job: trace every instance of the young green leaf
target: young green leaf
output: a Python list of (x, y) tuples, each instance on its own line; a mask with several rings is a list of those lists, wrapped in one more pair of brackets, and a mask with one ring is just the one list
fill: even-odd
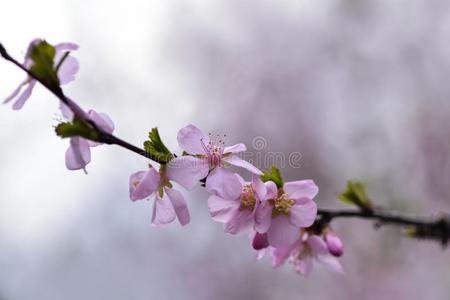
[(96, 141), (98, 138), (98, 134), (96, 130), (89, 124), (78, 119), (74, 119), (74, 122), (67, 122), (61, 123), (55, 127), (56, 134), (62, 138), (66, 138), (80, 136), (90, 140)]
[(59, 80), (56, 71), (54, 67), (54, 60), (56, 51), (54, 47), (46, 42), (47, 41), (42, 41), (33, 47), (31, 50), (30, 56), (33, 62), (30, 71), (40, 80), (46, 83), (51, 87), (59, 87)]
[(161, 162), (165, 163), (169, 161), (173, 158), (173, 154), (170, 151), (164, 144), (161, 139), (157, 128), (155, 126), (149, 133), (149, 140), (145, 141), (144, 144), (144, 148), (147, 153), (154, 157), (158, 158)]
[(282, 188), (284, 184), (281, 174), (279, 170), (276, 166), (272, 166), (271, 170), (266, 172), (260, 177), (263, 182), (272, 181), (276, 184), (278, 188)]
[(336, 196), (343, 203), (357, 206), (362, 209), (367, 210), (371, 210), (372, 206), (371, 202), (367, 195), (365, 190), (365, 186), (360, 182), (354, 181), (347, 181), (347, 189), (341, 193)]

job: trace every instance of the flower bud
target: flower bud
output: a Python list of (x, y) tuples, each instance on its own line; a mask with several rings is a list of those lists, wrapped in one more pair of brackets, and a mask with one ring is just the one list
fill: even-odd
[(342, 256), (343, 252), (343, 244), (342, 242), (337, 235), (335, 235), (332, 231), (328, 231), (325, 235), (324, 239), (327, 245), (329, 252), (334, 256), (338, 257)]
[(261, 250), (268, 247), (269, 245), (267, 238), (267, 233), (261, 234), (257, 232), (256, 232), (254, 236), (252, 241), (252, 245), (255, 250)]

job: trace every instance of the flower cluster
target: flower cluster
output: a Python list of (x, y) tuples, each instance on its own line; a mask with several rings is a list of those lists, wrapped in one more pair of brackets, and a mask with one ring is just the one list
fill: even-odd
[[(270, 180), (258, 169), (248, 162), (241, 159), (237, 154), (247, 150), (243, 143), (227, 147), (218, 135), (214, 141), (212, 134), (206, 135), (194, 125), (188, 125), (180, 130), (177, 137), (179, 146), (184, 150), (181, 156), (176, 156), (167, 163), (160, 166), (158, 172), (152, 164), (146, 169), (132, 174), (129, 181), (130, 198), (134, 201), (149, 198), (153, 198), (152, 224), (156, 226), (166, 225), (178, 218), (181, 225), (187, 225), (190, 220), (187, 204), (181, 193), (173, 188), (174, 182), (189, 190), (204, 181), (206, 190), (209, 194), (208, 201), (208, 210), (213, 220), (223, 224), (224, 231), (231, 235), (251, 234), (253, 247), (261, 258), (267, 249), (271, 252), (273, 266), (278, 267), (289, 257), (297, 272), (306, 275), (311, 271), (313, 258), (329, 265), (334, 271), (343, 272), (336, 257), (342, 255), (342, 242), (328, 227), (323, 230), (323, 239), (312, 232), (311, 227), (317, 218), (317, 206), (313, 199), (318, 193), (318, 186), (311, 180), (301, 180), (282, 183)], [(228, 167), (233, 165), (249, 170), (250, 181), (247, 181)]]
[[(313, 260), (321, 261), (337, 272), (343, 271), (336, 257), (342, 256), (343, 249), (342, 243), (327, 224), (318, 228), (314, 226), (317, 215), (317, 205), (313, 200), (320, 190), (312, 180), (303, 180), (284, 182), (278, 170), (274, 167), (271, 172), (264, 173), (250, 163), (240, 158), (239, 154), (247, 150), (245, 145), (241, 143), (230, 146), (225, 145), (224, 136), (205, 134), (194, 125), (188, 125), (179, 131), (177, 137), (178, 143), (183, 152), (178, 156), (168, 150), (162, 142), (156, 127), (149, 134), (150, 140), (144, 143), (145, 152), (160, 165), (156, 166), (151, 165), (132, 174), (129, 179), (129, 196), (132, 201), (147, 199), (153, 199), (153, 208), (151, 223), (155, 226), (164, 226), (177, 219), (183, 227), (190, 222), (190, 215), (184, 195), (174, 187), (174, 182), (189, 191), (202, 182), (208, 193), (207, 207), (213, 220), (223, 224), (224, 232), (234, 235), (246, 234), (251, 236), (251, 244), (260, 259), (267, 251), (271, 255), (273, 267), (278, 267), (289, 259), (297, 272), (306, 275), (312, 270)], [(73, 80), (79, 68), (78, 61), (70, 55), (70, 50), (76, 50), (78, 46), (71, 43), (63, 43), (53, 46), (37, 38), (30, 43), (22, 66), (28, 71), (29, 75), (4, 102), (6, 103), (16, 98), (13, 109), (20, 109), (29, 97), (38, 80), (51, 90), (54, 86), (61, 101), (60, 108), (63, 116), (68, 122), (60, 124), (56, 129), (59, 136), (70, 139), (70, 145), (65, 156), (67, 169), (72, 170), (84, 169), (91, 159), (90, 148), (100, 145), (100, 141), (111, 143), (109, 139), (102, 139), (98, 136), (113, 137), (114, 123), (107, 115), (90, 110), (85, 112), (75, 102), (59, 93), (61, 85)], [(231, 166), (239, 167), (249, 172), (249, 181), (232, 171)]]
[(270, 246), (267, 241), (267, 237), (256, 232), (252, 232), (250, 236), (253, 248), (256, 250), (257, 258), (260, 259), (265, 255), (268, 250), (272, 260), (272, 265), (275, 269), (280, 266), (287, 260), (292, 264), (296, 272), (306, 276), (310, 274), (313, 269), (313, 262), (318, 261), (325, 265), (330, 269), (338, 273), (343, 273), (342, 267), (337, 258), (343, 254), (343, 245), (340, 239), (333, 233), (326, 228), (321, 236), (312, 230), (306, 229), (302, 229), (297, 235), (296, 241), (288, 245), (277, 247)]

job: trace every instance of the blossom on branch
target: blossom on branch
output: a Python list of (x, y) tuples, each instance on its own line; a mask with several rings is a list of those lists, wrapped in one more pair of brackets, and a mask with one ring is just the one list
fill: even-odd
[[(87, 164), (91, 161), (91, 157), (90, 148), (95, 147), (102, 144), (97, 142), (89, 140), (79, 136), (75, 136), (70, 138), (70, 145), (66, 152), (65, 157), (65, 161), (67, 169), (72, 170), (77, 170), (82, 169), (86, 172), (85, 168)], [(106, 133), (112, 133), (114, 130), (114, 123), (107, 114), (103, 113), (98, 113), (93, 110), (89, 110), (87, 114), (85, 114), (87, 120), (93, 123), (99, 129)], [(71, 121), (74, 119), (74, 115), (72, 111), (65, 104), (61, 103), (60, 108), (64, 117)]]
[(201, 180), (208, 176), (206, 183), (206, 188), (214, 183), (215, 177), (221, 175), (217, 171), (227, 166), (232, 165), (244, 168), (256, 175), (260, 175), (263, 173), (251, 164), (237, 156), (237, 154), (246, 151), (246, 146), (241, 143), (231, 146), (225, 147), (223, 140), (219, 139), (215, 142), (211, 135), (206, 135), (198, 128), (193, 125), (188, 125), (179, 131), (177, 137), (179, 145), (187, 154), (173, 159), (167, 164), (167, 174), (178, 181), (177, 182), (187, 189), (191, 189)]
[[(71, 43), (61, 43), (54, 46), (51, 52), (54, 54), (52, 70), (55, 71), (59, 81), (59, 84), (64, 85), (74, 80), (75, 76), (79, 69), (79, 64), (76, 58), (69, 55), (67, 53), (78, 49), (78, 45)], [(16, 99), (16, 100), (12, 107), (15, 111), (21, 109), (27, 100), (29, 99), (36, 84), (37, 80), (27, 75), (27, 76), (12, 93), (4, 100), (4, 104)], [(29, 45), (24, 60), (23, 65), (27, 70), (31, 70), (35, 62), (33, 60), (32, 55), (34, 47), (43, 42), (41, 39), (34, 39)]]
[(167, 178), (165, 171), (165, 166), (161, 168), (160, 172), (157, 171), (150, 165), (148, 170), (135, 172), (130, 176), (129, 185), (129, 193), (130, 199), (134, 201), (149, 198), (154, 198), (152, 218), (152, 224), (155, 226), (160, 226), (168, 224), (172, 222), (177, 218), (182, 226), (189, 224), (190, 216), (186, 202), (182, 194), (173, 188), (169, 178)]
[(217, 169), (217, 179), (210, 188), (213, 193), (208, 199), (208, 208), (213, 220), (220, 222), (224, 224), (224, 231), (231, 234), (247, 233), (254, 225), (254, 220), (255, 212), (260, 202), (266, 196), (266, 188), (264, 184), (258, 176), (252, 175), (252, 182), (245, 182), (243, 178), (227, 169)]
[(291, 245), (275, 248), (271, 247), (270, 252), (272, 260), (272, 266), (275, 268), (281, 266), (288, 258), (290, 263), (294, 266), (294, 270), (299, 273), (306, 276), (310, 274), (313, 269), (313, 263), (315, 260), (324, 264), (332, 270), (339, 273), (343, 273), (342, 267), (338, 260), (334, 256), (330, 254), (329, 250), (324, 240), (319, 236), (303, 231), (298, 239)]
[(266, 196), (262, 200), (256, 211), (255, 218), (255, 228), (258, 233), (267, 233), (267, 238), (270, 245), (274, 247), (286, 246), (292, 244), (298, 237), (299, 228), (307, 228), (313, 224), (317, 215), (317, 205), (312, 199), (318, 194), (318, 188), (312, 180), (303, 180), (284, 183), (282, 187), (278, 188), (274, 182), (270, 181), (265, 182), (267, 190)]

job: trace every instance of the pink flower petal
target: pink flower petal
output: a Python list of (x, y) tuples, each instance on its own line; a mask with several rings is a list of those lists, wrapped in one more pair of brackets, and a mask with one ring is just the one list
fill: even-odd
[(172, 204), (178, 219), (181, 225), (183, 226), (187, 225), (190, 221), (190, 216), (186, 201), (185, 200), (182, 194), (178, 191), (173, 189), (166, 188), (164, 189), (168, 196)]
[(266, 191), (266, 196), (264, 197), (265, 198), (260, 200), (268, 200), (277, 198), (278, 194), (278, 189), (275, 183), (271, 181), (267, 181), (266, 183), (265, 181)]
[(19, 93), (24, 85), (27, 85), (29, 83), (29, 79), (28, 77), (22, 82), (21, 82), (19, 86), (5, 99), (3, 103), (7, 103), (14, 99)]
[(13, 105), (12, 107), (14, 110), (18, 110), (22, 108), (25, 103), (29, 98), (36, 84), (36, 80), (32, 79), (30, 79), (29, 83)]
[(201, 130), (194, 125), (190, 124), (183, 128), (178, 132), (177, 139), (180, 147), (184, 150), (190, 154), (205, 154), (205, 151), (203, 147), (202, 140), (205, 145), (209, 143), (209, 137), (205, 135)]
[(162, 199), (161, 199), (157, 193), (154, 200), (154, 202), (152, 220), (152, 224), (155, 226), (161, 226), (170, 223), (174, 221), (176, 216), (174, 208), (170, 200), (166, 194), (165, 192)]
[(314, 253), (314, 254), (319, 255), (329, 254), (328, 250), (327, 246), (324, 240), (320, 237), (316, 235), (311, 235), (307, 240), (307, 242), (310, 247)]
[(77, 44), (70, 42), (62, 42), (64, 43), (59, 43), (54, 46), (54, 47), (57, 52), (68, 51), (73, 51), (78, 50), (79, 46)]
[(344, 271), (338, 259), (337, 258), (330, 255), (322, 255), (318, 257), (318, 261), (319, 261), (325, 265), (331, 270), (340, 274), (344, 274)]
[[(57, 75), (59, 79), (61, 85), (64, 85), (74, 80), (75, 80), (75, 75), (78, 73), (79, 69), (79, 63), (77, 59), (69, 55), (65, 59), (61, 66), (59, 67)], [(55, 59), (55, 63), (59, 61)]]
[(235, 175), (239, 180), (239, 181), (243, 187), (246, 183), (246, 182), (242, 177), (242, 176), (237, 173), (235, 173)]
[(272, 266), (274, 268), (281, 266), (290, 255), (292, 251), (297, 245), (297, 243), (293, 243), (295, 244), (275, 248), (271, 248)]
[(251, 229), (254, 222), (252, 210), (248, 209), (241, 210), (237, 209), (235, 214), (233, 215), (229, 221), (224, 224), (224, 230), (226, 233), (238, 235), (241, 234), (246, 233)]
[(228, 222), (234, 215), (239, 208), (241, 202), (234, 200), (224, 199), (216, 195), (211, 195), (208, 199), (208, 209), (213, 220), (224, 223)]
[(158, 172), (152, 167), (145, 171), (139, 171), (131, 175), (129, 181), (129, 193), (130, 199), (134, 201), (144, 199), (148, 197), (158, 189), (160, 182), (160, 176)]
[(266, 186), (262, 181), (259, 176), (257, 176), (253, 174), (252, 177), (252, 188), (254, 191), (259, 201), (260, 201), (263, 199), (265, 199), (267, 190)]
[(97, 113), (97, 112), (93, 110), (89, 110), (88, 113), (88, 118), (98, 126), (99, 128), (108, 133), (112, 133), (114, 131), (115, 127), (113, 122), (109, 116), (107, 114), (103, 113)]
[(246, 161), (235, 155), (231, 155), (223, 158), (222, 160), (232, 165), (239, 167), (241, 167), (249, 171), (254, 174), (258, 175), (262, 175), (263, 173), (257, 168), (250, 163)]
[(288, 194), (290, 198), (295, 200), (301, 198), (306, 198), (313, 199), (317, 194), (319, 189), (318, 188), (312, 180), (302, 180), (300, 181), (286, 182), (283, 187), (284, 191)]
[(75, 170), (82, 169), (89, 163), (91, 159), (90, 150), (87, 140), (82, 138), (76, 137), (70, 139), (70, 145), (65, 155), (65, 160), (67, 169), (71, 170)]
[(305, 276), (307, 276), (312, 272), (313, 268), (313, 257), (306, 255), (300, 260), (296, 261), (294, 268), (295, 268), (295, 271)]
[(239, 198), (241, 194), (242, 190), (242, 185), (239, 179), (234, 172), (224, 168), (216, 167), (208, 176), (206, 180), (206, 189), (209, 193), (217, 195), (225, 199), (234, 200)]
[(167, 178), (176, 182), (183, 186), (185, 188), (189, 190), (196, 186), (199, 181), (207, 176), (209, 171), (209, 167), (208, 163), (206, 159), (198, 158), (190, 156), (182, 156), (172, 159), (167, 165), (166, 174)]
[(259, 206), (257, 208), (255, 214), (255, 229), (260, 233), (264, 233), (268, 231), (271, 225), (272, 218), (272, 214), (273, 206), (268, 202), (261, 202)]
[(73, 119), (74, 115), (74, 114), (70, 108), (65, 104), (61, 101), (60, 102), (60, 109), (62, 114), (64, 118), (71, 121)]
[(292, 245), (300, 236), (300, 232), (299, 228), (291, 224), (286, 216), (281, 215), (272, 219), (270, 227), (268, 231), (267, 230), (269, 244), (274, 247), (278, 247)]
[(302, 204), (295, 203), (291, 208), (289, 214), (289, 219), (292, 224), (298, 227), (302, 227), (303, 228), (311, 226), (314, 222), (316, 218), (317, 214), (317, 206), (315, 202), (307, 198), (303, 198)]
[(232, 146), (229, 146), (224, 148), (224, 154), (229, 153), (238, 153), (243, 152), (247, 150), (246, 146), (243, 143), (239, 143)]

